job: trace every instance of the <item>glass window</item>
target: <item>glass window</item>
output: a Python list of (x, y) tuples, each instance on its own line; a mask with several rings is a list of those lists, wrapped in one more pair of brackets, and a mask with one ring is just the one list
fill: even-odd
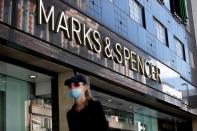
[(180, 18), (178, 19), (184, 23), (187, 23), (188, 16), (187, 9), (187, 1), (185, 0), (171, 0), (170, 3), (171, 11), (174, 15), (175, 13), (175, 16), (179, 16), (176, 18)]
[(130, 13), (130, 17), (135, 21), (141, 25), (144, 26), (144, 22), (142, 21), (144, 21), (143, 16), (143, 7), (138, 3), (134, 0), (129, 0)]
[(109, 1), (113, 3), (113, 0), (109, 0)]
[(137, 127), (138, 131), (157, 131), (158, 129), (158, 123), (157, 118), (156, 118), (149, 116), (141, 114), (135, 113), (134, 115), (134, 119), (136, 127)]
[(170, 0), (163, 0), (164, 4), (167, 8), (169, 10), (171, 10), (170, 5)]
[(110, 127), (111, 128), (116, 128), (118, 127), (111, 123), (122, 124), (120, 125), (130, 126), (128, 125), (132, 126), (134, 123), (133, 113), (128, 112), (124, 111), (114, 108), (108, 107), (109, 106), (104, 106), (104, 109), (103, 107), (105, 114), (105, 115), (108, 121), (109, 121)]
[(191, 51), (189, 52), (190, 64), (192, 68), (195, 68), (194, 59), (193, 53)]
[(185, 60), (184, 46), (177, 38), (175, 38), (176, 50), (178, 56), (184, 60)]
[(158, 0), (158, 2), (162, 4), (169, 10), (171, 10), (170, 4), (170, 0)]
[[(52, 77), (41, 73), (36, 72), (17, 66), (7, 63), (0, 61), (0, 118), (0, 131), (25, 131), (29, 130), (34, 131), (52, 131), (52, 108), (51, 85), (52, 87), (51, 81)], [(8, 70), (11, 72), (6, 72)]]
[(155, 20), (155, 27), (156, 35), (157, 39), (161, 41), (163, 44), (167, 45), (167, 34), (166, 29), (159, 21), (155, 19), (154, 22)]

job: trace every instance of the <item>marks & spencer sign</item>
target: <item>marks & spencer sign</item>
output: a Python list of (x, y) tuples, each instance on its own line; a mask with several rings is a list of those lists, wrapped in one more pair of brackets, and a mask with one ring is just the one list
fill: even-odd
[(135, 52), (131, 50), (130, 50), (126, 47), (121, 45), (121, 43), (113, 43), (113, 46), (108, 36), (103, 36), (103, 39), (101, 39), (101, 35), (98, 31), (88, 27), (83, 23), (80, 23), (76, 18), (72, 17), (67, 18), (66, 14), (63, 12), (65, 11), (59, 12), (58, 19), (55, 19), (55, 8), (53, 5), (48, 8), (47, 11), (44, 7), (42, 0), (37, 0), (37, 10), (36, 14), (37, 18), (37, 24), (41, 25), (44, 24), (48, 24), (49, 28), (49, 30), (58, 33), (62, 31), (66, 40), (74, 41), (75, 40), (78, 45), (82, 46), (87, 48), (95, 53), (100, 53), (105, 57), (116, 62), (116, 63), (121, 64), (125, 66), (128, 66), (129, 70), (131, 70), (139, 73), (147, 78), (158, 82), (161, 83), (160, 74), (160, 70), (158, 67), (142, 57)]

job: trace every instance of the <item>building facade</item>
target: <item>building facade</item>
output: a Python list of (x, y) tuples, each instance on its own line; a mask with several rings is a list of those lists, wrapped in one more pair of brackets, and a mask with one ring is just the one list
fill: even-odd
[(108, 120), (111, 131), (197, 131), (197, 91), (196, 46), (194, 24), (191, 1), (187, 0), (94, 0), (0, 0), (0, 114), (0, 131), (36, 131), (41, 130), (68, 131), (66, 117), (66, 113), (71, 107), (73, 102), (68, 96), (68, 91), (64, 84), (65, 80), (75, 74), (83, 74), (89, 79), (93, 96), (102, 103)]
[(195, 35), (195, 40), (197, 37), (197, 32), (196, 34), (197, 28), (196, 22), (197, 18), (197, 11), (196, 6), (197, 4), (195, 0), (191, 0), (191, 7), (190, 7), (192, 10), (192, 15), (193, 13), (192, 18), (193, 16), (193, 22), (194, 26), (193, 31)]

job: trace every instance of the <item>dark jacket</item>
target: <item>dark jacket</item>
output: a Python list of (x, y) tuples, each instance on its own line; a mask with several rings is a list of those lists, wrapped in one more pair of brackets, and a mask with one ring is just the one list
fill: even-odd
[(67, 114), (67, 118), (70, 131), (109, 131), (108, 128), (108, 123), (105, 117), (101, 103), (97, 101), (90, 100), (85, 108), (79, 112), (78, 113), (75, 109), (75, 104), (72, 108)]

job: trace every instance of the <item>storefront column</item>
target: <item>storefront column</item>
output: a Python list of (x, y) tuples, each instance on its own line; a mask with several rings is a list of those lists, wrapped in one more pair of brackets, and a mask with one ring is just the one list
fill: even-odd
[(192, 120), (192, 125), (193, 131), (197, 131), (197, 118), (196, 118)]
[(65, 84), (64, 86), (64, 81), (69, 78), (74, 74), (71, 70), (70, 72), (66, 72), (60, 73), (58, 75), (58, 79), (59, 91), (58, 89), (59, 95), (59, 127), (60, 131), (69, 131), (67, 121), (66, 115), (68, 110), (72, 107), (73, 101), (68, 95), (68, 88), (66, 88)]

